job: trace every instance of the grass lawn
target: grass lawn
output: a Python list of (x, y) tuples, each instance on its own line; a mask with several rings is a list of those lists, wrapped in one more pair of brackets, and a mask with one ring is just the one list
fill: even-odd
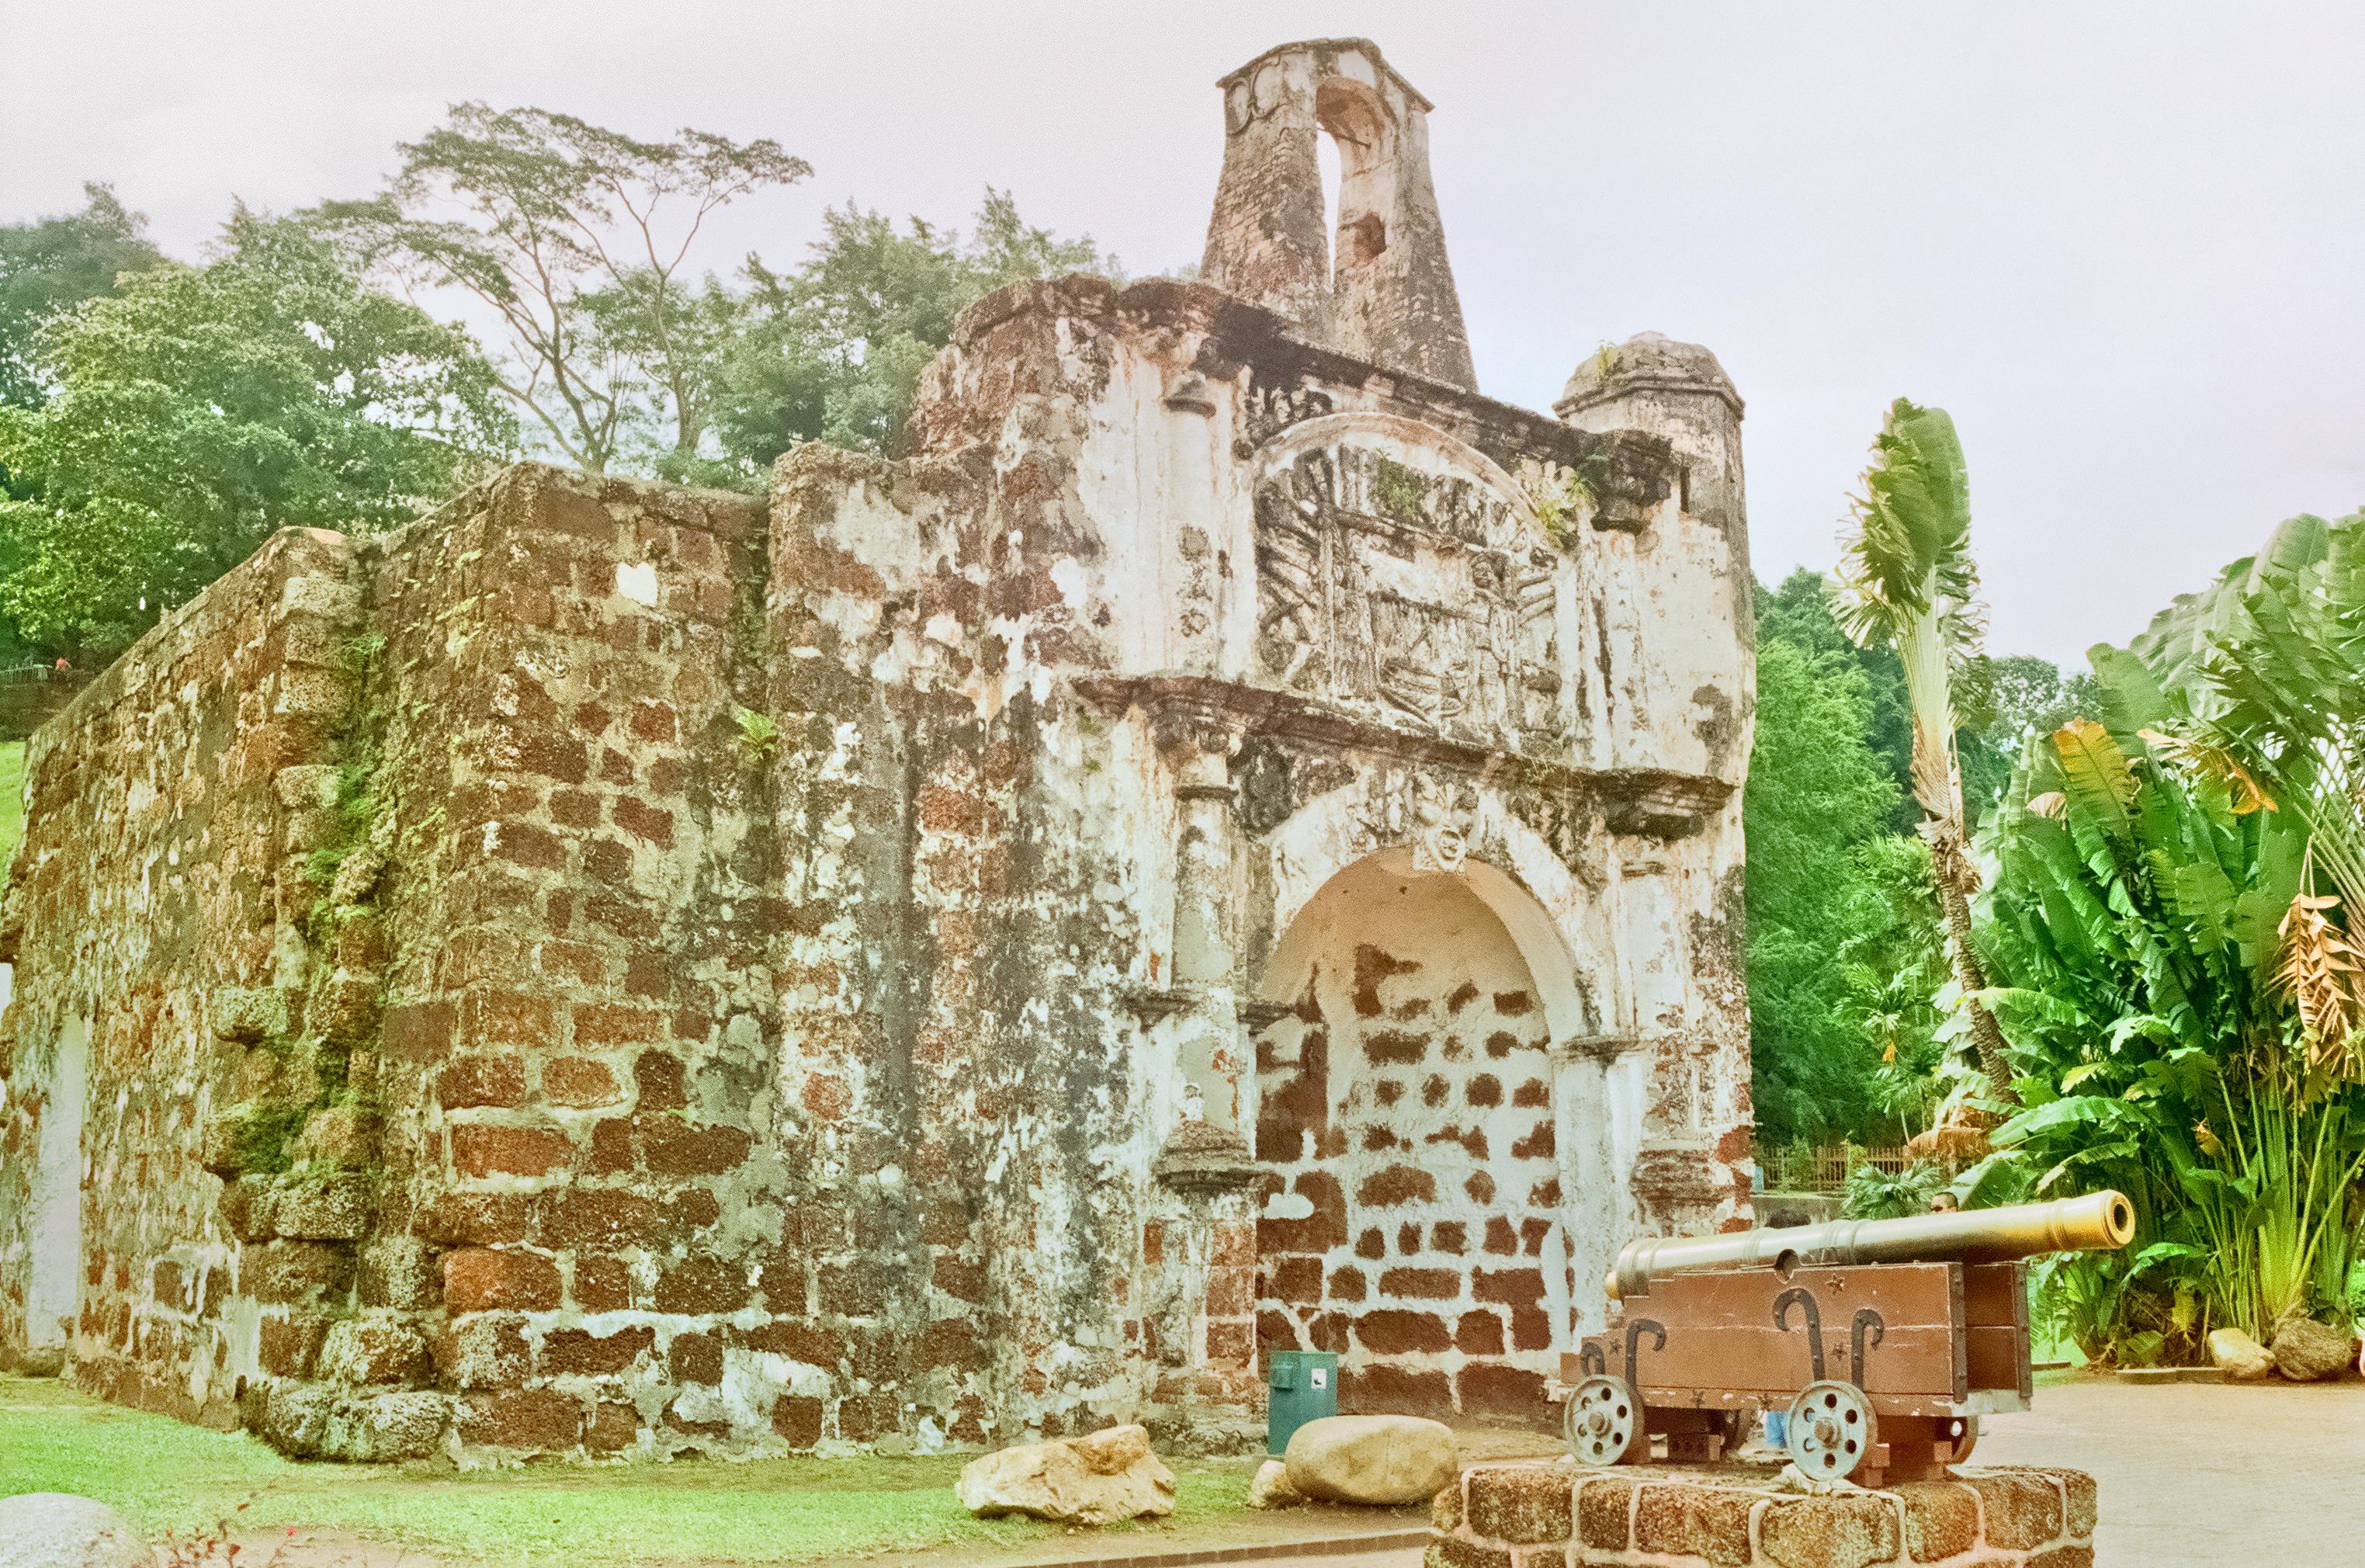
[(0, 742), (0, 868), (5, 868), (7, 857), (22, 836), (24, 823), (24, 741)]
[[(253, 1535), (293, 1525), (309, 1532), (398, 1543), (446, 1560), (494, 1565), (796, 1562), (951, 1547), (1000, 1552), (1059, 1537), (1061, 1528), (1022, 1519), (974, 1520), (950, 1490), (962, 1458), (790, 1459), (601, 1467), (551, 1465), (469, 1473), (428, 1465), (358, 1466), (290, 1462), (244, 1433), (222, 1434), (97, 1402), (54, 1380), (0, 1379), (0, 1496), (30, 1490), (74, 1492), (113, 1505), (151, 1535), (206, 1528), (251, 1497), (234, 1533)], [(1137, 1537), (1147, 1550), (1160, 1533), (1243, 1518), (1250, 1460), (1173, 1461), (1179, 1489), (1172, 1520), (1111, 1527), (1093, 1539)]]

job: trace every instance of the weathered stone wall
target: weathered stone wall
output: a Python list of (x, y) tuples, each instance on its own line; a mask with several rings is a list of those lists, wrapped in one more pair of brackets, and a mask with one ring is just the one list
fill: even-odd
[(975, 306), (925, 378), (894, 459), (803, 447), (779, 467), (768, 503), (519, 467), (385, 539), (286, 534), (144, 641), (35, 746), (31, 829), (6, 905), (20, 969), (5, 1060), (13, 1158), (0, 1189), (1, 1335), (21, 1353), (49, 1345), (28, 1315), (75, 1314), (74, 1376), (185, 1414), (247, 1421), (294, 1453), (729, 1452), (1000, 1440), (1146, 1417), (1171, 1441), (1237, 1442), (1254, 1429), (1260, 1341), (1340, 1347), (1352, 1404), (1530, 1417), (1614, 1249), (1636, 1227), (1739, 1224), (1748, 1192), (1746, 1035), (1739, 963), (1739, 803), (1750, 700), (1735, 398), (1703, 350), (1552, 419), (1499, 405), (1205, 286), (1075, 279), (1010, 288)]
[[(309, 846), (313, 793), (337, 756), (355, 684), (347, 646), (358, 606), (353, 545), (336, 534), (289, 531), (167, 621), (33, 738), (27, 756), (28, 829), (11, 870), (0, 935), (24, 978), (0, 1023), (8, 1101), (0, 1183), (0, 1344), (37, 1363), (70, 1356), (78, 1378), (115, 1399), (225, 1424), (245, 1383), (290, 1367), (308, 1304), (351, 1282), (353, 1205), (342, 1174), (356, 1082), (331, 998), (314, 984), (300, 929), (316, 892), (294, 866)], [(285, 1226), (242, 1237), (220, 1177), (247, 1167), (291, 1209)]]

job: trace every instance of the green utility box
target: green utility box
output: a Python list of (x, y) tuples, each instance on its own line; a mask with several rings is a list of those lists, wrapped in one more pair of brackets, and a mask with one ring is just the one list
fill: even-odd
[(1280, 1350), (1270, 1352), (1268, 1370), (1269, 1388), (1268, 1453), (1282, 1455), (1296, 1429), (1310, 1421), (1338, 1414), (1339, 1356), (1334, 1352)]

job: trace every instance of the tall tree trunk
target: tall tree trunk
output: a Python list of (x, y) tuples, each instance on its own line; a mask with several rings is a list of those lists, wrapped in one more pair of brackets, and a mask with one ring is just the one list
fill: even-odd
[(1922, 834), (1931, 845), (1933, 880), (1940, 900), (1947, 931), (1949, 956), (1964, 999), (1974, 1051), (1998, 1098), (2017, 1104), (2001, 1027), (1975, 994), (1985, 988), (1985, 977), (1972, 941), (1972, 918), (1967, 895), (1977, 888), (1977, 875), (1966, 847), (1950, 824), (1933, 818), (1922, 823)]

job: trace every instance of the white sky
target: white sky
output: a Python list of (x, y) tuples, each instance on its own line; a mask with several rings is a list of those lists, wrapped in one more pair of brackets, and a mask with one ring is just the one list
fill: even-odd
[(1762, 577), (1830, 562), (1842, 507), (1887, 399), (1902, 393), (1951, 409), (1966, 440), (1996, 649), (2072, 660), (2094, 639), (2122, 640), (2294, 511), (2347, 512), (2365, 497), (2365, 6), (2225, 0), (2220, 4), (850, 4), (478, 0), (0, 0), (0, 222), (72, 208), (84, 178), (108, 178), (175, 253), (194, 254), (237, 196), (274, 210), (373, 190), (407, 138), (459, 98), (544, 106), (651, 135), (688, 122), (743, 138), (769, 135), (816, 165), (813, 181), (736, 208), (710, 255), (726, 268), (749, 246), (785, 263), (817, 233), (820, 207), (851, 196), (891, 212), (963, 219), (987, 182), (1014, 187), (1030, 221), (1093, 233), (1139, 274), (1197, 260), (1221, 146), (1217, 75), (1272, 44), (1299, 37), (1368, 34), (1429, 98), (1437, 181), (1484, 390), (1539, 409), (1596, 345), (1649, 329), (1712, 346), (1744, 395), (1754, 564)]

